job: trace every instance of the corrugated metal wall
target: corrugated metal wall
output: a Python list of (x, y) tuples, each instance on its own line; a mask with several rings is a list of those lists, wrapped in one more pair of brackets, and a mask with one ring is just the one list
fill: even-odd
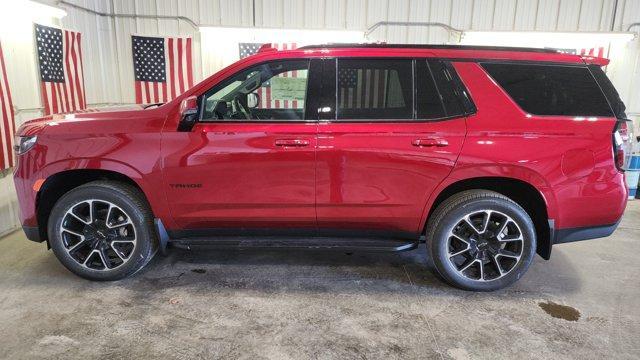
[[(626, 0), (612, 0), (305, 0), (155, 0), (66, 0), (74, 4), (104, 13), (178, 16), (188, 17), (200, 26), (250, 26), (279, 28), (364, 30), (378, 21), (425, 21), (440, 22), (465, 30), (620, 31), (624, 31), (631, 23), (640, 22), (640, 0)], [(45, 19), (39, 21), (83, 32), (85, 79), (88, 104), (131, 103), (134, 99), (130, 39), (131, 34), (154, 35), (180, 35), (194, 37), (196, 81), (202, 78), (199, 31), (186, 21), (174, 19), (126, 19), (95, 15), (83, 10), (61, 5), (67, 9), (68, 15), (61, 20)], [(38, 116), (41, 105), (31, 22), (24, 22), (0, 33), (0, 38), (4, 47), (8, 71), (15, 105), (19, 110), (17, 117), (18, 122)], [(442, 43), (449, 40), (449, 34), (441, 28), (428, 28), (381, 27), (372, 34), (371, 39), (391, 42)], [(640, 66), (637, 59), (640, 53), (636, 39), (624, 61), (629, 65), (615, 74), (622, 92), (633, 111), (640, 112)], [(0, 179), (0, 233), (18, 224), (13, 189), (10, 176)], [(12, 6), (8, 0), (0, 1), (0, 9)], [(40, 0), (54, 4), (57, 0)]]
[[(96, 11), (123, 14), (181, 16), (191, 19), (200, 26), (251, 26), (283, 28), (364, 30), (378, 21), (420, 21), (441, 22), (464, 30), (533, 30), (556, 31), (595, 31), (624, 30), (631, 23), (640, 21), (640, 0), (621, 0), (617, 1), (616, 22), (612, 23), (615, 0), (306, 0), (66, 0)], [(86, 78), (88, 103), (112, 103), (131, 102), (134, 97), (132, 86), (133, 72), (131, 60), (130, 34), (190, 36), (194, 38), (196, 80), (202, 79), (202, 62), (199, 51), (200, 37), (197, 29), (184, 20), (111, 18), (91, 14), (85, 11), (67, 7), (69, 15), (62, 19), (62, 26), (83, 32), (87, 67)], [(443, 43), (450, 40), (448, 32), (440, 28), (409, 28), (398, 26), (382, 26), (372, 33), (370, 39), (400, 43)]]

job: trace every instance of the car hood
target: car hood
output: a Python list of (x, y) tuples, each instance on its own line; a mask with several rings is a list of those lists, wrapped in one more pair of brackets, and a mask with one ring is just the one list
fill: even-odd
[(149, 111), (157, 107), (145, 109), (145, 106), (133, 104), (135, 105), (126, 105), (109, 107), (93, 108), (75, 111), (70, 113), (54, 114), (29, 120), (22, 124), (15, 134), (21, 136), (27, 136), (37, 134), (45, 128), (51, 126), (64, 125), (65, 123), (78, 122), (97, 121), (109, 119), (112, 120), (125, 119), (130, 120), (137, 117), (140, 111)]

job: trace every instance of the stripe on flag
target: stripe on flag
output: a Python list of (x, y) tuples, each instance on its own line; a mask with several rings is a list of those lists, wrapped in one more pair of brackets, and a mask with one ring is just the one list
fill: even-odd
[(338, 107), (341, 109), (358, 109), (362, 108), (366, 109), (387, 108), (385, 90), (387, 86), (389, 75), (389, 70), (385, 69), (340, 68), (338, 75)]
[(152, 37), (132, 36), (133, 61), (134, 69), (136, 103), (143, 104), (167, 102), (178, 96), (193, 86), (193, 61), (192, 38)]
[(41, 81), (41, 90), (43, 99), (45, 115), (70, 112), (86, 108), (86, 104), (82, 58), (81, 41), (81, 33), (35, 24), (37, 48)]
[(604, 57), (604, 53), (605, 49), (604, 47), (595, 47), (593, 48), (583, 48), (578, 50), (578, 53), (583, 56)]
[(0, 45), (0, 108), (1, 112), (0, 131), (0, 169), (5, 169), (14, 166), (13, 146), (15, 126), (14, 121), (14, 115), (13, 106), (4, 59), (4, 56), (1, 42)]

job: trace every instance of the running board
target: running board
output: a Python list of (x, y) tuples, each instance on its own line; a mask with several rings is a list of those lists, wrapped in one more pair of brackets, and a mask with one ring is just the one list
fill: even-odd
[(315, 237), (304, 238), (296, 237), (246, 236), (210, 236), (212, 237), (200, 238), (174, 239), (169, 240), (169, 245), (178, 248), (193, 250), (198, 249), (271, 249), (275, 250), (284, 249), (295, 249), (302, 250), (306, 249), (319, 250), (354, 251), (374, 251), (393, 252), (404, 251), (414, 249), (418, 246), (419, 241), (387, 239), (381, 238), (353, 238)]

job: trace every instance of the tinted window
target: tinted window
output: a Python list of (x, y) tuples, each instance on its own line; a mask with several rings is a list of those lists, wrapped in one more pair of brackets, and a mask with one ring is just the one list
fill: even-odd
[(416, 60), (416, 115), (417, 119), (434, 119), (446, 117), (440, 95), (435, 85), (433, 76), (425, 60)]
[(611, 109), (594, 78), (586, 67), (551, 65), (510, 64), (487, 63), (482, 65), (485, 69), (521, 108), (528, 113), (539, 115), (597, 116), (612, 116)]
[(622, 101), (617, 91), (600, 66), (596, 65), (591, 65), (589, 67), (594, 77), (598, 83), (613, 110), (616, 117), (620, 119), (626, 119), (627, 117), (626, 112), (625, 114), (626, 106)]
[(217, 121), (221, 120), (234, 121), (303, 120), (307, 87), (308, 60), (301, 61), (281, 61), (268, 63), (255, 66), (236, 74), (210, 90), (204, 95), (202, 119), (206, 121)]
[(457, 90), (458, 86), (457, 81), (457, 73), (448, 67), (446, 62), (438, 60), (429, 60), (428, 62), (432, 72), (439, 91), (440, 93), (447, 117), (461, 116), (465, 113), (463, 109), (461, 100), (459, 97), (460, 95)]
[(447, 71), (450, 75), (452, 79), (452, 83), (454, 87), (454, 93), (459, 100), (462, 105), (462, 109), (468, 114), (472, 114), (477, 112), (477, 109), (469, 93), (461, 79), (454, 68), (453, 63), (447, 61), (443, 61), (444, 65)]
[(339, 59), (338, 63), (337, 84), (338, 119), (413, 119), (413, 83), (412, 60), (378, 59)]

